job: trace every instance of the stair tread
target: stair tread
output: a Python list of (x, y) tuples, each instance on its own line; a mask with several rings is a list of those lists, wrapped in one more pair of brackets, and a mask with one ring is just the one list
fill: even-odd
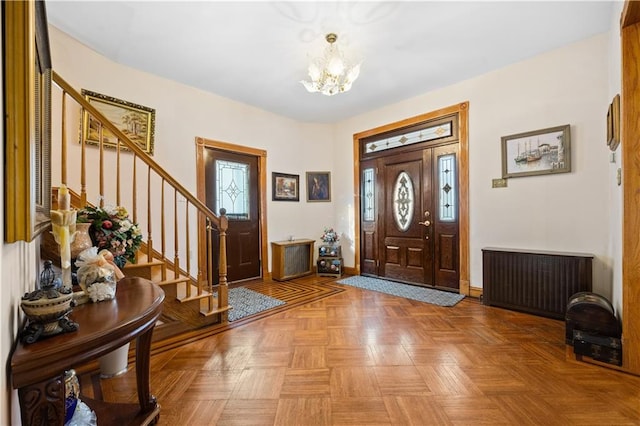
[(177, 284), (185, 282), (185, 283), (190, 281), (191, 279), (190, 278), (185, 276), (186, 277), (180, 277), (172, 279), (157, 281), (156, 282), (157, 284), (161, 286), (168, 285)]
[(224, 312), (233, 309), (231, 306), (226, 306), (228, 307), (217, 308), (207, 311), (201, 309), (200, 312), (203, 316), (209, 316)]
[(182, 303), (187, 302), (193, 300), (197, 300), (207, 298), (211, 296), (210, 292), (204, 291), (200, 294), (197, 294), (197, 287), (191, 284), (191, 295), (187, 296), (186, 292), (186, 288), (183, 286), (176, 288), (176, 299)]

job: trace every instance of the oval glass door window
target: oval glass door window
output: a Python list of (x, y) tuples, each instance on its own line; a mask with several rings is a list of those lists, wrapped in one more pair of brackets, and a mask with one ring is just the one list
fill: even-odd
[(393, 206), (394, 218), (397, 226), (402, 232), (407, 231), (411, 223), (413, 217), (414, 203), (414, 187), (410, 176), (405, 172), (401, 172), (398, 176), (395, 183), (393, 191)]

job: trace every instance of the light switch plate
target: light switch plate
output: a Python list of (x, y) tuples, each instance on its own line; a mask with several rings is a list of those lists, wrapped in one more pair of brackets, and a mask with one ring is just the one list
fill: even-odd
[(621, 174), (621, 168), (619, 168), (618, 167), (616, 176), (617, 180), (617, 185), (620, 186), (621, 184), (622, 175)]
[(492, 188), (502, 188), (507, 187), (507, 179), (502, 178), (498, 178), (496, 179), (492, 179)]

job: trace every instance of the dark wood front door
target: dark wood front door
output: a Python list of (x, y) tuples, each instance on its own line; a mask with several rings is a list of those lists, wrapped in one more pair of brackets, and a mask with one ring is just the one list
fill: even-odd
[[(428, 286), (451, 290), (459, 290), (458, 182), (457, 170), (458, 144), (452, 144), (386, 156), (362, 163), (362, 170), (377, 170), (375, 190), (375, 205), (379, 206), (372, 222), (363, 221), (363, 273), (423, 286)], [(368, 180), (363, 176), (363, 188)]]
[[(261, 252), (259, 208), (258, 158), (255, 156), (229, 152), (210, 148), (206, 148), (205, 165), (205, 179), (206, 205), (217, 214), (221, 208), (225, 208), (229, 223), (227, 234), (227, 278), (229, 282), (233, 282), (261, 277)], [(214, 259), (219, 258), (214, 254)]]

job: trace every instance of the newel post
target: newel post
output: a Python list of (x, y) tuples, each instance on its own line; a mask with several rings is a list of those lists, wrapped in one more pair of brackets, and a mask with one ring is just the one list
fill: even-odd
[[(226, 216), (226, 209), (222, 208), (220, 209), (219, 240), (219, 277), (218, 300), (219, 307), (228, 307), (228, 294), (227, 271), (226, 233), (228, 226), (228, 219)], [(226, 322), (228, 319), (228, 311), (226, 310), (221, 313), (221, 322)]]

